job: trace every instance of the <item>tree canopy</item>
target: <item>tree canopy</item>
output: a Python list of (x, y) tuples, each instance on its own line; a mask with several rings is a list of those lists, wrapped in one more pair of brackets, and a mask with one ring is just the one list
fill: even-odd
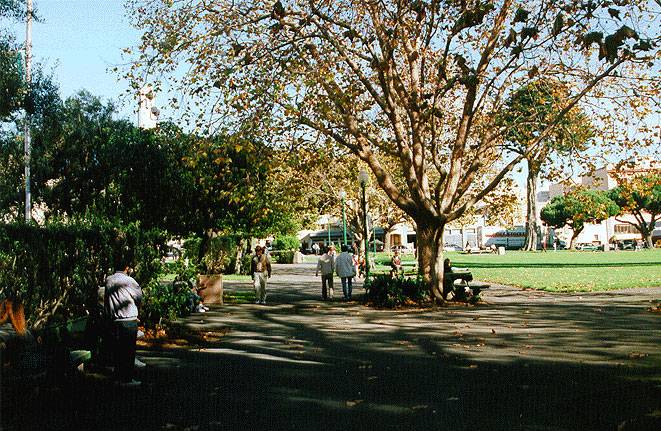
[[(286, 194), (278, 187), (287, 187), (288, 182), (275, 180), (277, 161), (273, 150), (257, 142), (231, 136), (218, 136), (210, 140), (186, 132), (168, 122), (153, 130), (141, 130), (126, 120), (116, 119), (114, 106), (87, 92), (82, 92), (62, 102), (55, 92), (39, 110), (46, 113), (33, 120), (33, 199), (46, 210), (46, 217), (94, 215), (127, 223), (139, 221), (144, 229), (159, 228), (178, 235), (201, 234), (208, 230), (229, 231), (238, 235), (257, 236), (275, 232), (289, 233), (295, 228)], [(5, 174), (0, 181), (0, 207), (4, 217), (15, 215), (21, 203), (21, 178), (22, 162), (19, 132), (7, 132), (0, 142), (0, 166)]]
[(612, 85), (630, 85), (639, 95), (646, 94), (657, 58), (659, 34), (658, 5), (645, 0), (591, 2), (530, 0), (468, 1), (444, 0), (415, 1), (303, 0), (278, 1), (220, 0), (200, 2), (145, 1), (135, 0), (128, 3), (136, 26), (145, 32), (128, 75), (139, 89), (145, 77), (166, 74), (170, 83), (207, 108), (190, 107), (198, 125), (211, 131), (220, 124), (255, 124), (277, 144), (323, 135), (364, 161), (389, 199), (416, 222), (419, 266), (435, 297), (441, 299), (443, 227), (488, 195), (527, 154), (508, 154), (502, 145), (507, 130), (497, 124), (498, 113), (503, 110), (508, 96), (528, 80), (554, 78), (568, 87), (567, 98), (553, 119), (528, 144), (528, 153), (537, 150), (573, 108), (590, 94), (597, 98), (612, 95)]
[(615, 218), (619, 221), (633, 225), (641, 234), (648, 247), (653, 247), (652, 240), (652, 234), (655, 228), (656, 222), (661, 219), (661, 173), (656, 172), (628, 179), (621, 181), (619, 186), (609, 191), (609, 196), (620, 208), (620, 216), (629, 214), (634, 217), (635, 222), (630, 221), (625, 218)]
[(502, 125), (507, 128), (504, 147), (513, 152), (524, 156), (528, 168), (526, 190), (526, 250), (536, 250), (538, 241), (537, 208), (537, 182), (541, 174), (546, 173), (547, 178), (558, 178), (558, 168), (551, 169), (550, 160), (553, 156), (563, 156), (568, 161), (581, 159), (594, 135), (594, 129), (589, 118), (577, 107), (572, 108), (557, 124), (551, 133), (535, 148), (531, 150), (528, 145), (553, 122), (565, 103), (569, 93), (567, 87), (560, 82), (552, 80), (542, 81), (537, 80), (526, 84), (511, 95), (501, 116)]
[(617, 214), (620, 210), (617, 204), (610, 199), (607, 192), (595, 190), (578, 189), (570, 192), (565, 195), (555, 197), (541, 210), (541, 219), (550, 226), (560, 228), (565, 226), (569, 226), (573, 232), (570, 244), (570, 249), (575, 247), (574, 241), (583, 230), (586, 223), (597, 223), (602, 221)]

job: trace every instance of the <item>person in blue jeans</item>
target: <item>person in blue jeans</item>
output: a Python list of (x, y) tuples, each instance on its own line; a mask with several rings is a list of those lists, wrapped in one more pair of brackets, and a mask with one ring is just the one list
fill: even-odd
[(342, 251), (335, 260), (336, 272), (342, 283), (343, 295), (345, 300), (351, 300), (352, 294), (352, 281), (356, 274), (356, 269), (354, 264), (353, 257), (349, 252), (349, 248), (346, 244), (342, 246)]

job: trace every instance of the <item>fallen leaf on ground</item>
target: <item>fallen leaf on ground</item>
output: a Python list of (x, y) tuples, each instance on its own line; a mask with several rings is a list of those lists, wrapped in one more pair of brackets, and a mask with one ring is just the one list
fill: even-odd
[(640, 352), (632, 352), (627, 356), (631, 359), (640, 359), (645, 357), (648, 356), (646, 353)]
[(420, 410), (427, 409), (430, 407), (427, 405), (416, 405), (411, 407), (411, 410)]
[(656, 313), (661, 313), (661, 304), (658, 304), (658, 305), (648, 308), (648, 311)]

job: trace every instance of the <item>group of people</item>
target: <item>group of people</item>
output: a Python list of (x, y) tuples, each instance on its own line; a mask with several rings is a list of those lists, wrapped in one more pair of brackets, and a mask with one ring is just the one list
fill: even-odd
[(318, 260), (316, 272), (316, 276), (321, 275), (322, 285), (322, 300), (333, 299), (334, 290), (333, 281), (335, 273), (340, 279), (342, 284), (343, 294), (343, 299), (348, 301), (352, 299), (352, 288), (353, 278), (362, 273), (361, 268), (361, 260), (364, 267), (364, 260), (350, 252), (351, 248), (347, 245), (343, 245), (341, 249), (341, 253), (337, 256), (335, 246), (332, 244), (324, 248), (323, 253)]

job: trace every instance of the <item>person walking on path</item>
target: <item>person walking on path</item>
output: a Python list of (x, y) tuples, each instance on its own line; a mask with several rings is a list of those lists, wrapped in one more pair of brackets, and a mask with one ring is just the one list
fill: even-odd
[(106, 314), (112, 323), (111, 329), (112, 333), (112, 347), (115, 377), (122, 386), (137, 386), (142, 383), (133, 379), (136, 349), (136, 341), (138, 329), (138, 310), (143, 298), (141, 288), (135, 279), (128, 275), (129, 261), (124, 257), (120, 257), (116, 263), (116, 272), (105, 279), (104, 304)]
[(317, 277), (321, 271), (322, 285), (322, 300), (331, 299), (333, 298), (333, 274), (335, 270), (335, 265), (334, 246), (331, 245), (324, 250), (324, 254), (318, 259), (316, 274)]
[(352, 281), (356, 274), (356, 269), (354, 265), (353, 256), (348, 252), (350, 248), (346, 245), (342, 245), (342, 251), (335, 260), (337, 276), (341, 278), (344, 300), (351, 300), (352, 294)]
[(251, 262), (251, 272), (256, 295), (256, 303), (261, 304), (265, 304), (267, 279), (271, 277), (271, 273), (272, 271), (270, 259), (268, 255), (264, 253), (264, 248), (260, 246), (256, 246), (254, 255)]

